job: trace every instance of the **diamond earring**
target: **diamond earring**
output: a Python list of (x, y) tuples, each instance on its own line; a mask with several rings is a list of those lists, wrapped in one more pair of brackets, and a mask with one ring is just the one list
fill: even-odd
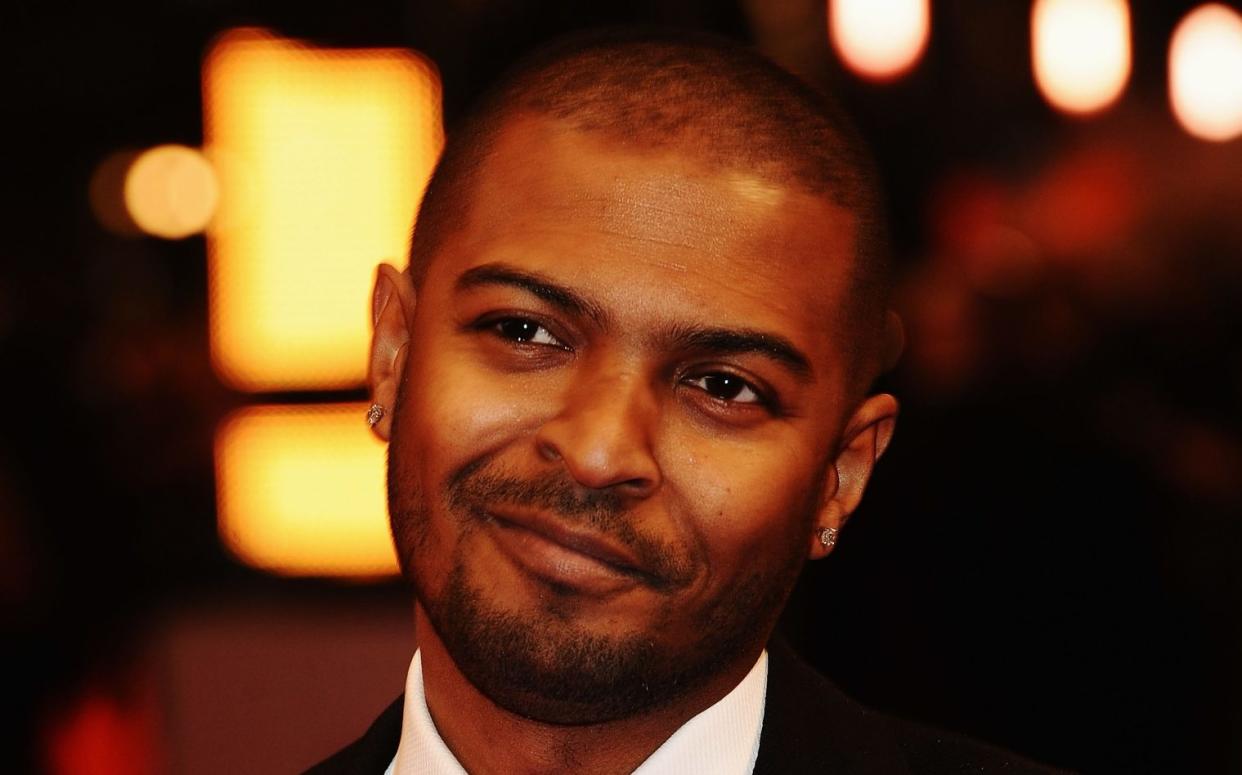
[(826, 549), (832, 548), (835, 544), (839, 533), (839, 529), (831, 527), (822, 527), (819, 532), (819, 539), (823, 547)]
[(386, 411), (383, 406), (377, 403), (372, 403), (366, 413), (366, 420), (369, 427), (373, 428), (385, 415)]

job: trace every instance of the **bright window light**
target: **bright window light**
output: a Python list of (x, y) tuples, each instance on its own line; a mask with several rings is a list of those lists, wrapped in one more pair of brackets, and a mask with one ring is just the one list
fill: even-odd
[(1032, 61), (1036, 82), (1045, 99), (1057, 109), (1074, 114), (1087, 114), (1099, 111), (1113, 103), (1123, 91), (1131, 71), (1131, 38), (1129, 9), (1126, 0), (1035, 0), (1031, 15)]
[(1242, 15), (1223, 5), (1213, 3), (1198, 7), (1185, 17), (1174, 30), (1169, 57), (1169, 79), (1170, 99), (1174, 114), (1185, 129), (1196, 137), (1213, 141), (1226, 141), (1242, 135)]
[(389, 49), (323, 50), (248, 28), (226, 34), (211, 48), (203, 67), (206, 148), (221, 180), (220, 209), (208, 233), (210, 330), (213, 365), (224, 380), (246, 391), (341, 389), (359, 386), (364, 378), (369, 327), (368, 298), (375, 265), (382, 260), (403, 263), (415, 211), (442, 144), (440, 87), (434, 67), (410, 51)]
[(374, 437), (364, 421), (365, 404), (331, 404), (325, 405), (257, 406), (241, 410), (222, 422), (215, 440), (219, 534), (224, 544), (244, 563), (281, 575), (371, 577), (396, 574), (397, 565), (388, 526), (385, 490), (385, 446)]
[(929, 0), (829, 0), (829, 31), (831, 40), (837, 52), (847, 66), (864, 77), (876, 80), (893, 79), (913, 67), (926, 47), (930, 26)]

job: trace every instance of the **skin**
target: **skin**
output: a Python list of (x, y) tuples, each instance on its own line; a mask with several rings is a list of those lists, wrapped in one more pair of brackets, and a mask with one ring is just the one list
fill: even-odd
[[(757, 660), (803, 562), (826, 556), (818, 529), (842, 526), (859, 502), (871, 471), (890, 439), (898, 407), (891, 395), (855, 395), (859, 365), (846, 357), (849, 328), (840, 313), (854, 233), (852, 214), (796, 187), (705, 166), (681, 152), (642, 153), (539, 117), (522, 117), (502, 130), (460, 229), (445, 239), (417, 292), (408, 275), (386, 265), (379, 268), (373, 301), (375, 330), (369, 377), (373, 400), (393, 410), (374, 429), (392, 443), (390, 501), (399, 558), (417, 593), (416, 624), (430, 712), (448, 747), (471, 773), (630, 772), (684, 722), (731, 690)], [(531, 655), (539, 667), (557, 670), (560, 643), (644, 644), (678, 665), (709, 665), (708, 674), (646, 708), (595, 708), (497, 684), (457, 658), (435, 624), (454, 579), (488, 609), (529, 625), (546, 649)], [(523, 506), (478, 488), (469, 508), (454, 507), (451, 482), (478, 468), (522, 482), (553, 481), (582, 502), (607, 502), (607, 519), (539, 503)], [(589, 557), (529, 526), (532, 518), (619, 548), (638, 569)], [(711, 628), (745, 590), (760, 587), (740, 636), (726, 649)], [(741, 350), (689, 332), (709, 329), (765, 335)], [(765, 345), (785, 341), (805, 363), (797, 369)], [(576, 307), (542, 289), (572, 294)]]

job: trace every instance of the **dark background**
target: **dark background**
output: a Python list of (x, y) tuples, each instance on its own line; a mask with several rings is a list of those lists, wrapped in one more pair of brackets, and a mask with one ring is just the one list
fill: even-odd
[(87, 690), (125, 697), (149, 622), (198, 601), (265, 600), (274, 604), (399, 602), (403, 587), (273, 579), (235, 563), (216, 540), (211, 439), (217, 420), (246, 401), (217, 380), (207, 358), (205, 242), (116, 237), (98, 226), (86, 198), (91, 172), (108, 153), (169, 142), (201, 144), (200, 57), (213, 37), (231, 26), (259, 25), (322, 45), (414, 47), (440, 67), (448, 122), (512, 57), (558, 32), (598, 23), (637, 21), (710, 29), (756, 43), (809, 80), (837, 91), (872, 142), (888, 187), (902, 278), (899, 301), (910, 331), (907, 358), (887, 382), (905, 407), (893, 445), (833, 559), (808, 570), (782, 626), (811, 661), (868, 704), (980, 736), (1047, 762), (1090, 772), (1242, 772), (1242, 431), (1238, 409), (1242, 393), (1242, 139), (1215, 145), (1185, 136), (1166, 107), (1165, 72), (1169, 34), (1193, 2), (1132, 2), (1134, 71), (1121, 103), (1091, 120), (1064, 118), (1042, 101), (1030, 76), (1027, 3), (972, 0), (935, 2), (930, 46), (915, 71), (891, 85), (868, 84), (846, 72), (828, 46), (822, 2), (535, 2), (520, 0), (357, 3), (279, 0), (127, 2), (9, 5), (2, 15), (4, 233), (0, 245), (0, 356), (8, 398), (0, 412), (0, 595), (6, 704), (15, 711), (4, 735), (14, 772), (44, 767), (50, 730)]

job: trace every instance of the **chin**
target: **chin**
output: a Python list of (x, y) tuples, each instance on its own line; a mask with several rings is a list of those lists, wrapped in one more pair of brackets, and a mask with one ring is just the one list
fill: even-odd
[(778, 595), (757, 576), (725, 598), (729, 601), (698, 618), (700, 639), (690, 645), (661, 642), (653, 632), (601, 635), (554, 614), (537, 610), (517, 613), (496, 609), (470, 586), (460, 564), (451, 573), (447, 583), (433, 600), (419, 596), (430, 621), (460, 672), (486, 697), (509, 712), (543, 723), (562, 725), (598, 724), (648, 713), (694, 694), (713, 678), (757, 656), (775, 618), (772, 602), (782, 603), (788, 591), (783, 588)]

